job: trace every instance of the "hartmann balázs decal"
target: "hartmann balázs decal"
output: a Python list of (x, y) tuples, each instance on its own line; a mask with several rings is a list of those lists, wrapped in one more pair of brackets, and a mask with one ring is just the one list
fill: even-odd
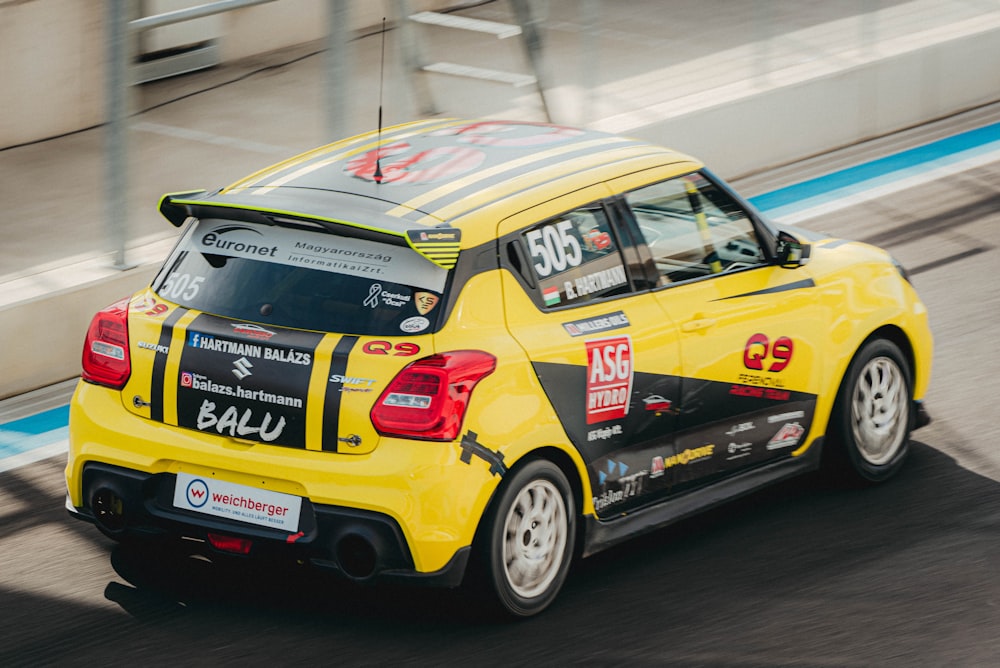
[(275, 328), (265, 329), (249, 323), (236, 323), (203, 313), (188, 326), (177, 378), (177, 416), (179, 425), (221, 435), (294, 447), (305, 447), (305, 417), (309, 382), (315, 360), (315, 349), (322, 337), (315, 333)]

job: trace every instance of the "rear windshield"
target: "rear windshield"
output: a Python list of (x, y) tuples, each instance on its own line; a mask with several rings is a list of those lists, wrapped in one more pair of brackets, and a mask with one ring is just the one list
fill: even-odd
[(447, 272), (409, 248), (303, 229), (210, 219), (193, 221), (152, 285), (161, 297), (187, 307), (235, 319), (294, 328), (352, 334), (385, 336), (423, 333), (434, 331)]

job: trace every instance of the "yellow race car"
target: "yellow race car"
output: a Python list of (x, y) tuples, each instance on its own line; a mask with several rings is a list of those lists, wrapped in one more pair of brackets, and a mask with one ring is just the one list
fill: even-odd
[(775, 226), (693, 158), (630, 138), (547, 124), (436, 119), (419, 121), (339, 141), (260, 171), (224, 189), (164, 195), (159, 209), (183, 234), (151, 285), (97, 313), (85, 338), (82, 378), (71, 403), (67, 509), (116, 539), (187, 539), (208, 553), (287, 557), (364, 581), (421, 581), (439, 586), (482, 583), (499, 609), (518, 617), (539, 613), (557, 597), (571, 561), (765, 485), (825, 465), (865, 483), (885, 480), (903, 465), (911, 430), (929, 421), (921, 401), (928, 387), (933, 346), (925, 309), (902, 269), (886, 252), (872, 246)]

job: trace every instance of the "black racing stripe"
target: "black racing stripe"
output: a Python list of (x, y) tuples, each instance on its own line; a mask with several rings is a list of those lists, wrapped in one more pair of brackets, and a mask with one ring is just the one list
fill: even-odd
[[(337, 452), (339, 444), (339, 419), (342, 394), (342, 384), (327, 382), (327, 386), (324, 399), (322, 430), (322, 451)], [(351, 335), (344, 335), (338, 342), (333, 352), (329, 375), (345, 375), (350, 353), (360, 337)]]
[[(652, 150), (647, 153), (632, 155), (592, 166), (577, 172), (561, 174), (537, 180), (523, 190), (513, 193), (506, 193), (467, 209), (445, 216), (438, 210), (431, 213), (441, 219), (446, 219), (452, 224), (460, 223), (461, 219), (493, 206), (500, 202), (519, 197), (525, 192), (546, 188), (550, 185), (566, 179), (576, 178), (582, 175), (586, 175), (593, 171), (601, 170), (613, 165), (658, 155), (662, 155), (662, 150)], [(670, 163), (664, 163), (656, 166), (665, 166), (678, 162), (682, 162), (682, 158), (674, 157)], [(462, 199), (456, 197), (455, 200)]]
[(721, 301), (745, 297), (772, 294), (788, 291), (802, 289), (813, 288), (816, 286), (812, 278), (802, 280), (761, 290), (734, 295), (711, 301)]
[[(483, 169), (497, 169), (496, 173), (486, 179), (477, 179), (464, 187), (443, 193), (433, 200), (423, 203), (417, 211), (406, 215), (419, 220), (421, 213), (430, 211), (429, 215), (437, 216), (437, 211), (495, 186), (509, 182), (513, 178), (520, 178), (535, 173), (543, 175), (554, 167), (600, 152), (610, 152), (616, 150), (635, 147), (635, 141), (623, 137), (620, 142), (596, 148), (592, 146), (583, 146), (571, 151), (555, 155), (530, 165), (507, 164), (501, 163), (488, 165)], [(573, 145), (594, 141), (594, 136), (584, 135), (573, 140)], [(572, 144), (554, 143), (548, 146), (552, 149), (568, 147)], [(608, 162), (617, 161), (617, 156), (611, 155)], [(465, 215), (464, 211), (451, 217)], [(517, 195), (504, 195), (501, 199)], [(517, 160), (525, 156), (517, 154)], [(536, 187), (534, 181), (530, 187)]]
[[(401, 136), (405, 138), (435, 124), (442, 124), (441, 119), (429, 119), (410, 125), (384, 130), (380, 136), (374, 136), (367, 134), (347, 138), (307, 152), (289, 159), (289, 164), (285, 165), (281, 163), (272, 167), (272, 171), (255, 180), (244, 179), (249, 183), (238, 182), (226, 188), (261, 187), (304, 169), (314, 169), (317, 163), (328, 163), (333, 155), (346, 151), (356, 150), (360, 146), (369, 144), (373, 146), (394, 142)], [(343, 158), (331, 164), (342, 166), (351, 158)], [(458, 123), (453, 122), (444, 126), (446, 127)]]
[[(161, 423), (164, 418), (164, 406), (163, 399), (165, 391), (165, 378), (168, 354), (156, 353), (154, 360), (151, 381), (150, 418)], [(178, 307), (165, 319), (162, 325), (158, 342), (159, 346), (169, 347), (174, 327), (178, 320), (186, 314), (189, 310)]]

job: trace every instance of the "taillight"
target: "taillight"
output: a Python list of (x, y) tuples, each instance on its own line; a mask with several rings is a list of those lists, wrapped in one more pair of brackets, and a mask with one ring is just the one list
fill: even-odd
[(433, 355), (411, 363), (399, 372), (379, 398), (370, 414), (373, 424), (380, 434), (431, 440), (451, 441), (456, 438), (461, 427), (472, 390), (481, 379), (496, 369), (496, 358), (489, 353), (473, 350), (462, 350)]
[(249, 554), (252, 544), (252, 540), (248, 539), (224, 535), (211, 532), (207, 532), (207, 537), (210, 544), (216, 549), (222, 551), (244, 555)]
[(124, 298), (97, 313), (92, 319), (85, 341), (82, 360), (83, 371), (82, 380), (120, 390), (131, 375), (127, 319), (129, 298)]

